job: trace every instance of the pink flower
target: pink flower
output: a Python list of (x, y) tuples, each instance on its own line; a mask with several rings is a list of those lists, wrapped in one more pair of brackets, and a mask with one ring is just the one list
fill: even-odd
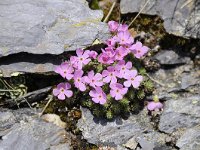
[(118, 28), (119, 24), (115, 21), (109, 21), (108, 23), (109, 29), (111, 32), (115, 32)]
[(131, 49), (131, 50), (136, 58), (141, 58), (142, 57), (148, 52), (149, 48), (145, 46), (144, 45), (143, 47), (141, 42), (136, 42), (136, 44), (133, 44), (130, 49)]
[(129, 32), (127, 31), (125, 32), (119, 32), (117, 35), (119, 44), (122, 45), (130, 45), (134, 42), (133, 38)]
[(78, 68), (77, 63), (77, 57), (75, 56), (71, 56), (70, 59), (70, 63), (74, 68)]
[(117, 30), (119, 31), (117, 32), (123, 32), (128, 31), (128, 25), (124, 24), (120, 24)]
[(89, 51), (91, 50), (87, 50), (84, 52), (88, 54), (90, 58), (96, 59), (98, 54), (96, 51), (91, 51), (93, 50)]
[(72, 57), (72, 63), (76, 65), (75, 66), (78, 68), (76, 69), (82, 69), (82, 67), (90, 62), (91, 60), (89, 57), (88, 53), (83, 51), (82, 49), (78, 49), (76, 50), (77, 58), (76, 56)]
[(111, 97), (115, 98), (115, 100), (121, 100), (126, 93), (127, 93), (128, 89), (129, 88), (124, 88), (122, 84), (116, 83), (115, 84), (111, 84), (110, 87), (111, 88), (110, 93)]
[(102, 74), (104, 78), (103, 80), (106, 84), (107, 83), (111, 82), (111, 84), (114, 83), (118, 82), (117, 81), (117, 77), (121, 77), (119, 73), (115, 68), (116, 67), (110, 66), (106, 69), (108, 70), (103, 70)]
[(103, 64), (111, 64), (115, 61), (113, 59), (109, 57), (106, 53), (101, 53), (98, 57), (98, 62), (102, 63)]
[(95, 90), (91, 90), (89, 93), (89, 94), (92, 98), (92, 100), (96, 103), (105, 104), (107, 100), (106, 95), (103, 91), (101, 87), (96, 87)]
[(137, 70), (130, 70), (132, 71), (127, 71), (127, 72), (124, 76), (125, 80), (126, 79), (128, 80), (124, 82), (124, 86), (126, 87), (130, 87), (131, 85), (135, 88), (138, 88), (139, 87), (141, 82), (142, 82), (143, 78), (142, 76), (138, 75), (137, 74)]
[(63, 100), (67, 97), (70, 98), (68, 97), (72, 97), (73, 93), (71, 90), (68, 90), (72, 87), (71, 86), (69, 83), (62, 83), (58, 84), (56, 89), (53, 89), (53, 95), (58, 97), (58, 99)]
[(77, 70), (76, 72), (75, 70), (74, 77), (74, 81), (75, 87), (79, 89), (81, 91), (85, 91), (86, 89), (84, 77), (82, 77), (82, 76), (84, 72), (81, 70)]
[(161, 102), (157, 102), (151, 101), (152, 102), (148, 102), (147, 107), (147, 109), (151, 111), (155, 110), (159, 110), (159, 109), (163, 108), (163, 104)]
[(129, 72), (132, 67), (132, 62), (128, 61), (127, 64), (124, 60), (120, 60), (122, 61), (119, 61), (117, 65), (115, 67), (120, 73), (122, 76), (123, 78), (125, 74), (128, 73), (128, 70)]
[(67, 62), (62, 63), (60, 66), (58, 66), (56, 67), (55, 72), (59, 74), (64, 78), (68, 79), (68, 80), (72, 79), (73, 75), (72, 72), (73, 74), (74, 70), (72, 66)]
[(89, 84), (90, 86), (94, 87), (94, 88), (98, 86), (102, 86), (103, 85), (102, 76), (100, 73), (98, 73), (95, 75), (93, 70), (89, 72), (87, 77), (86, 75), (85, 78), (85, 82)]
[(112, 64), (114, 61), (114, 57), (115, 53), (113, 49), (111, 47), (107, 47), (107, 49), (106, 47), (104, 51), (102, 48), (102, 53), (98, 56), (98, 60), (100, 63), (107, 64)]
[(106, 41), (106, 43), (108, 46), (109, 47), (115, 47), (116, 44), (118, 39), (117, 36), (115, 36), (111, 38)]
[(117, 48), (116, 51), (115, 60), (123, 60), (124, 58), (128, 53), (126, 50), (127, 49), (121, 46)]
[(102, 49), (102, 52), (107, 54), (110, 58), (113, 58), (115, 54), (115, 52), (112, 47), (108, 47), (106, 48), (104, 49), (106, 50)]

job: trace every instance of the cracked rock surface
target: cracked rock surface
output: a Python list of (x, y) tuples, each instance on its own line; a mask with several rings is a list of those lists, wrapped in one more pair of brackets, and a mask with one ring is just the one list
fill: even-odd
[[(54, 65), (59, 63), (60, 58), (56, 56), (59, 55), (66, 51), (73, 51), (79, 48), (84, 48), (90, 45), (96, 39), (103, 41), (107, 39), (109, 35), (107, 25), (101, 22), (103, 15), (102, 11), (98, 10), (91, 10), (85, 0), (39, 0), (35, 1), (29, 0), (16, 0), (12, 1), (2, 0), (0, 2), (0, 54), (1, 70), (4, 76), (9, 76), (13, 72), (21, 72), (42, 73), (49, 72), (54, 70)], [(14, 54), (16, 59), (2, 58)]]
[[(184, 0), (150, 0), (149, 2), (142, 13), (144, 14), (153, 15), (157, 15), (161, 17), (164, 21), (164, 26), (167, 32), (171, 33), (175, 35), (189, 37), (196, 38), (200, 38), (200, 1), (198, 0), (190, 0), (192, 1)], [(139, 12), (144, 5), (146, 1), (147, 0), (121, 0), (120, 7), (122, 15), (123, 14), (134, 13)]]
[(0, 150), (13, 150), (13, 146), (16, 150), (43, 150), (50, 149), (69, 150), (70, 148), (70, 139), (69, 135), (65, 130), (65, 129), (57, 126), (52, 123), (50, 123), (46, 122), (41, 119), (38, 118), (38, 114), (35, 112), (29, 109), (20, 109), (15, 111), (6, 109), (5, 110), (1, 110), (0, 115), (0, 134), (1, 138), (0, 143)]

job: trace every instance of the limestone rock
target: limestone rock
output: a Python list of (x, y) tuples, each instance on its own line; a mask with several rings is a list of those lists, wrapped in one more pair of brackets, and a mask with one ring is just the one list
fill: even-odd
[[(164, 26), (167, 32), (180, 36), (191, 37), (196, 38), (200, 38), (200, 1), (196, 0), (150, 0), (149, 2), (142, 13), (152, 15), (157, 15), (161, 17), (164, 21)], [(139, 12), (144, 5), (146, 1), (147, 0), (121, 0), (120, 6), (121, 12), (122, 14), (133, 13)]]
[(200, 126), (198, 126), (187, 130), (186, 131), (177, 142), (176, 145), (177, 146), (181, 149), (179, 150), (199, 150), (200, 148)]
[[(5, 77), (9, 77), (11, 73), (15, 72), (42, 73), (50, 72), (54, 70), (55, 66), (59, 64), (63, 57), (58, 57), (64, 52), (73, 51), (79, 48), (84, 48), (92, 44), (95, 39), (99, 39), (101, 41), (105, 41), (109, 36), (108, 28), (106, 24), (101, 22), (103, 15), (102, 11), (98, 10), (91, 10), (85, 0), (39, 0), (35, 1), (29, 0), (14, 0), (10, 1), (6, 0), (1, 0), (0, 3), (0, 53), (0, 72), (2, 72)], [(10, 58), (9, 55), (13, 55)]]
[[(9, 130), (0, 136), (2, 136), (2, 137), (0, 141), (0, 150), (12, 150), (14, 146), (15, 150), (43, 150), (55, 148), (56, 149), (63, 147), (62, 145), (66, 145), (65, 150), (69, 150), (70, 140), (69, 135), (65, 130), (65, 129), (57, 126), (51, 123), (44, 122), (44, 121), (38, 118), (38, 114), (29, 109), (22, 109), (14, 111), (13, 111), (6, 109), (7, 110), (1, 112), (0, 115), (1, 121), (0, 121), (4, 128), (0, 127), (1, 134), (2, 132), (2, 131)], [(10, 118), (7, 117), (10, 116)]]
[(87, 2), (82, 0), (39, 0), (35, 1), (29, 0), (16, 0), (12, 1), (2, 0), (0, 3), (0, 23), (1, 21), (0, 30), (0, 52), (2, 56), (8, 55), (21, 52), (25, 52), (35, 54), (55, 54), (57, 55), (62, 53), (65, 51), (75, 50), (77, 48), (86, 46), (92, 43), (95, 39), (100, 37), (99, 32), (102, 34), (106, 32), (105, 25), (99, 21), (104, 17), (101, 11), (91, 10), (88, 6)]
[(180, 97), (177, 99), (173, 99), (166, 101), (165, 105), (164, 110), (160, 118), (159, 126), (159, 130), (160, 130), (166, 133), (172, 133), (175, 131), (177, 131), (183, 129), (183, 130), (189, 128), (193, 127), (199, 124), (200, 122), (200, 96), (198, 95), (192, 95), (194, 96), (186, 97)]
[(112, 121), (108, 121), (103, 119), (97, 120), (91, 113), (88, 109), (84, 108), (82, 108), (82, 117), (78, 122), (77, 126), (79, 127), (82, 132), (83, 137), (90, 143), (98, 145), (98, 144), (108, 146), (115, 146), (120, 145), (122, 146), (124, 144), (132, 137), (139, 135), (145, 131), (150, 129), (152, 128), (149, 122), (150, 121), (148, 117), (149, 116), (142, 116), (142, 112), (140, 115), (132, 115), (126, 120), (124, 120), (120, 118), (116, 118), (116, 119)]
[(154, 58), (158, 60), (161, 65), (176, 65), (185, 64), (189, 62), (190, 60), (190, 58), (188, 57), (182, 57), (178, 55), (178, 54), (171, 50), (162, 50), (164, 51), (160, 51), (159, 53), (154, 56)]

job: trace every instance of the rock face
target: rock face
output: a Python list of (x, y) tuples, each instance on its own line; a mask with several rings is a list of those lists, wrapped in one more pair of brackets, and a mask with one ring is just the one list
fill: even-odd
[(165, 139), (169, 136), (168, 135), (155, 131), (152, 126), (150, 121), (150, 117), (147, 115), (147, 111), (145, 109), (138, 114), (136, 115), (130, 115), (130, 117), (126, 120), (124, 120), (120, 118), (118, 118), (112, 121), (108, 121), (103, 119), (98, 119), (94, 117), (88, 109), (84, 108), (82, 108), (82, 117), (79, 121), (77, 125), (78, 127), (82, 132), (83, 138), (87, 140), (90, 143), (103, 146), (108, 146), (115, 147), (117, 150), (126, 149), (126, 148), (134, 150), (140, 147), (144, 150), (151, 150), (165, 146), (166, 146), (167, 148)]
[[(177, 98), (180, 93), (177, 92), (185, 92), (186, 95), (198, 94), (199, 93), (200, 79), (200, 72), (198, 68), (196, 69), (195, 70), (192, 62), (191, 64), (187, 64), (170, 69), (161, 69), (150, 75), (159, 82), (163, 84), (162, 85), (155, 83), (156, 89), (154, 94), (158, 95), (158, 97), (162, 100), (169, 100)], [(176, 66), (175, 64), (171, 64), (170, 62), (170, 65), (165, 63), (165, 65), (172, 66), (172, 67)]]
[(164, 50), (160, 52), (153, 57), (157, 60), (158, 60), (161, 65), (179, 65), (188, 63), (190, 60), (190, 58), (188, 57), (182, 57), (178, 55), (178, 54), (171, 50)]
[(177, 142), (176, 147), (177, 145), (180, 149), (181, 150), (199, 150), (200, 148), (200, 127), (198, 126), (187, 130), (181, 137)]
[[(180, 36), (183, 36), (196, 38), (200, 38), (200, 1), (198, 0), (163, 0), (150, 0), (149, 2), (142, 13), (152, 15), (157, 15), (161, 17), (164, 21), (164, 26), (167, 32)], [(123, 14), (139, 12), (144, 5), (146, 1), (147, 0), (121, 0), (120, 7), (122, 15)]]
[(52, 123), (48, 123), (42, 120), (37, 118), (36, 114), (32, 111), (28, 109), (24, 109), (20, 110), (14, 111), (7, 110), (1, 111), (0, 114), (0, 134), (1, 138), (0, 143), (0, 150), (12, 150), (14, 146), (15, 150), (41, 150), (52, 149), (69, 150), (70, 148), (70, 144), (69, 135), (65, 130), (65, 129), (57, 126)]
[[(15, 71), (30, 72), (48, 72), (53, 70), (55, 64), (60, 63), (55, 55), (59, 55), (66, 51), (73, 51), (78, 48), (84, 48), (92, 43), (95, 39), (99, 39), (103, 41), (109, 37), (108, 29), (105, 24), (100, 22), (103, 16), (103, 12), (96, 10), (92, 10), (88, 7), (88, 3), (84, 0), (39, 0), (35, 1), (29, 0), (16, 0), (12, 1), (2, 0), (0, 3), (0, 51), (0, 57), (4, 57), (13, 54), (18, 54), (14, 60), (6, 59), (5, 62), (0, 60), (1, 64), (1, 69), (5, 76), (9, 76), (10, 73)], [(38, 54), (36, 55), (26, 55), (29, 54)], [(23, 55), (21, 59), (17, 58)], [(27, 59), (27, 57), (31, 57), (31, 59)], [(44, 54), (51, 54), (49, 55), (42, 55)]]
[(136, 136), (149, 129), (150, 128), (147, 127), (151, 125), (147, 123), (149, 121), (147, 117), (142, 120), (138, 119), (143, 117), (139, 116), (130, 116), (129, 119), (125, 120), (118, 118), (116, 120), (108, 122), (107, 120), (97, 120), (91, 113), (88, 109), (82, 108), (82, 119), (79, 120), (78, 125), (78, 126), (82, 132), (84, 139), (87, 139), (88, 142), (95, 144), (101, 144), (110, 146), (114, 146), (121, 145), (127, 142), (131, 137)]
[(200, 95), (192, 95), (194, 96), (186, 97), (180, 97), (177, 99), (173, 99), (166, 101), (164, 110), (160, 118), (159, 129), (164, 132), (167, 133), (172, 133), (178, 130), (190, 128), (195, 126), (199, 124), (200, 122)]

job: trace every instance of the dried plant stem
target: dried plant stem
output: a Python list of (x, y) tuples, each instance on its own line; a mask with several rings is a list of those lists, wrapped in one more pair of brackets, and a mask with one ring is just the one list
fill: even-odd
[[(5, 80), (3, 80), (0, 78), (0, 80), (4, 85), (7, 88), (7, 91), (18, 91), (14, 89), (11, 85), (6, 82)], [(23, 98), (30, 108), (32, 109), (31, 105), (29, 104), (29, 102), (26, 100), (26, 98)], [(18, 108), (20, 108), (18, 102), (16, 101), (16, 99), (13, 100), (16, 102)], [(11, 88), (9, 89), (9, 88)], [(10, 89), (12, 89), (10, 90)]]
[(153, 78), (147, 73), (146, 74), (149, 79), (162, 86), (165, 87), (165, 84), (162, 83), (158, 81)]
[(44, 112), (49, 105), (52, 100), (53, 100), (53, 96), (51, 95), (49, 95), (48, 99), (49, 99), (47, 103), (43, 109), (41, 113), (39, 113), (39, 117), (41, 117)]
[(107, 15), (103, 21), (103, 22), (107, 22), (116, 4), (116, 2), (113, 2), (113, 3)]
[(0, 92), (8, 92), (12, 91), (10, 92), (14, 91), (18, 91), (19, 90), (14, 90), (4, 89), (0, 89)]
[(131, 22), (129, 25), (129, 28), (137, 18), (142, 12), (150, 0), (147, 0), (141, 9)]
[[(0, 80), (7, 89), (8, 90), (10, 89), (8, 88), (13, 88), (4, 80), (0, 78)], [(18, 102), (14, 99), (15, 102), (18, 108), (20, 108)], [(14, 89), (12, 89), (12, 90), (13, 90)]]
[(187, 5), (193, 1), (194, 0), (187, 0), (180, 8), (182, 9), (183, 8)]

